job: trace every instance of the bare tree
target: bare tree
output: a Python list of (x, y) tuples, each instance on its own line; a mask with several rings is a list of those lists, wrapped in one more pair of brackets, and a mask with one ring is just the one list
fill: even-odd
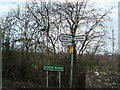
[[(81, 42), (83, 43), (76, 42), (77, 46), (77, 53), (80, 54), (81, 57), (84, 53), (94, 55), (98, 52), (100, 51), (98, 50), (103, 48), (101, 47), (105, 45), (106, 30), (107, 26), (105, 23), (105, 22), (110, 21), (110, 19), (109, 15), (111, 12), (112, 8), (108, 10), (104, 11), (102, 11), (98, 8), (94, 7), (88, 4), (90, 3), (88, 2), (82, 1), (84, 2), (68, 2), (60, 4), (56, 4), (56, 6), (58, 10), (56, 10), (60, 20), (58, 20), (62, 23), (58, 25), (61, 25), (60, 30), (61, 28), (62, 32), (72, 35), (72, 36), (81, 35), (82, 32), (82, 35), (85, 35), (85, 40)], [(84, 76), (86, 75), (86, 71), (85, 68), (87, 68), (83, 66), (84, 70), (83, 74), (80, 74)], [(77, 86), (84, 87), (84, 85), (82, 84), (80, 85)], [(78, 84), (83, 83), (85, 82), (81, 82)], [(83, 81), (85, 80), (85, 77), (83, 77), (84, 78)], [(82, 78), (82, 77), (81, 75), (80, 78)], [(82, 23), (82, 27), (81, 25)]]
[[(85, 35), (85, 39), (81, 44), (78, 42), (79, 43), (77, 48), (77, 52), (82, 55), (83, 55), (83, 54), (86, 50), (90, 48), (89, 46), (92, 46), (93, 48), (93, 49), (91, 53), (95, 54), (95, 53), (99, 47), (100, 47), (106, 42), (103, 42), (103, 38), (104, 38), (106, 33), (105, 29), (108, 28), (105, 23), (105, 22), (110, 20), (109, 14), (111, 13), (111, 9), (103, 12), (96, 8), (89, 5), (88, 2), (77, 2), (71, 3), (72, 2), (67, 2), (63, 4), (60, 5), (58, 13), (60, 17), (61, 15), (62, 21), (62, 26), (65, 26), (60, 28), (63, 30), (63, 33), (65, 29), (68, 35), (69, 34), (76, 36), (76, 35), (80, 35), (82, 32), (82, 35)], [(82, 27), (81, 25), (82, 23)]]

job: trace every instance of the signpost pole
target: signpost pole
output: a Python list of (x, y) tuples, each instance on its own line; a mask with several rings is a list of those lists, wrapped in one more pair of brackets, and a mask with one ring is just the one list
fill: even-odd
[(70, 73), (70, 88), (72, 88), (73, 80), (73, 66), (74, 62), (73, 64), (74, 60), (74, 37), (72, 35), (72, 39), (73, 47), (72, 45), (70, 49), (73, 49), (71, 50), (70, 50), (71, 56), (71, 60)]
[(61, 72), (59, 70), (59, 88), (61, 88)]
[(47, 72), (46, 70), (47, 74), (46, 77), (47, 75), (46, 80), (47, 80), (46, 83), (47, 89), (48, 87), (48, 69)]
[(76, 48), (75, 41), (81, 41), (85, 40), (85, 36), (84, 35), (76, 36), (75, 36), (73, 32), (72, 35), (68, 35), (62, 34), (59, 36), (60, 41), (61, 41), (63, 46), (70, 46), (71, 60), (70, 73), (70, 88), (72, 88), (73, 84), (72, 86), (73, 82), (73, 71), (75, 71), (74, 68), (76, 64), (76, 51), (75, 46)]
[(74, 54), (72, 52), (71, 57), (71, 62), (70, 75), (70, 88), (72, 88), (73, 76), (73, 64)]

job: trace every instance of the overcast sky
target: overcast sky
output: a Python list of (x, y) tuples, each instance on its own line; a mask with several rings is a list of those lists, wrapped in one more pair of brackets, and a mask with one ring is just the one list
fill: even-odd
[[(24, 5), (24, 3), (30, 1), (34, 1), (32, 0), (0, 0), (0, 17), (2, 17), (6, 14), (8, 14), (6, 13), (12, 9), (14, 9), (18, 6), (17, 5), (23, 6), (21, 5)], [(96, 6), (107, 10), (108, 9), (113, 6), (115, 6), (114, 10), (113, 11), (114, 13), (110, 16), (113, 17), (114, 24), (115, 23), (116, 23), (118, 19), (117, 20), (117, 16), (118, 12), (117, 14), (118, 8), (118, 4), (119, 0), (90, 0), (88, 1), (94, 2)], [(61, 1), (61, 2), (65, 0), (50, 0), (53, 1)], [(66, 0), (66, 1), (77, 1), (77, 0)], [(49, 0), (44, 0), (47, 1)], [(39, 1), (41, 0), (37, 0)], [(78, 1), (81, 1), (79, 0)]]
[[(113, 14), (111, 14), (111, 18), (112, 18), (113, 22), (111, 23), (114, 29), (115, 29), (115, 33), (117, 34), (116, 36), (116, 44), (119, 44), (117, 42), (118, 41), (118, 2), (119, 2), (119, 0), (88, 0), (95, 3), (96, 7), (99, 7), (108, 10), (110, 7), (115, 6), (114, 10), (113, 10)], [(0, 0), (0, 17), (4, 17), (7, 14), (8, 11), (10, 11), (11, 9), (15, 9), (17, 7), (17, 5), (19, 5), (21, 6), (25, 4), (25, 2), (28, 2), (28, 1), (33, 1), (33, 0)], [(62, 1), (65, 1), (65, 0), (51, 0), (51, 1), (59, 1), (59, 2), (61, 1), (62, 2)], [(66, 1), (77, 1), (77, 0), (66, 0)], [(45, 0), (45, 1), (48, 1), (48, 0)], [(116, 46), (116, 49), (117, 49), (117, 46)], [(79, 2), (80, 0), (78, 0)], [(40, 1), (40, 0), (37, 1)]]
[[(15, 8), (17, 4), (22, 5), (24, 2), (31, 1), (33, 0), (0, 0), (0, 13), (4, 13), (8, 11), (12, 8)], [(94, 2), (101, 7), (105, 7), (105, 8), (115, 5), (117, 5), (119, 0), (88, 0)], [(61, 1), (61, 2), (66, 0), (52, 0), (50, 1)], [(77, 1), (75, 0), (67, 0), (68, 1)], [(44, 0), (47, 1), (49, 0)], [(77, 0), (79, 1), (81, 0)]]
[[(0, 0), (0, 16), (2, 16), (6, 13), (13, 8), (14, 9), (15, 9), (17, 5), (24, 5), (22, 4), (29, 1), (33, 1), (31, 0)], [(96, 3), (97, 6), (102, 7), (105, 9), (106, 9), (112, 6), (116, 6), (116, 8), (115, 12), (117, 12), (117, 5), (119, 0), (88, 0), (95, 3)], [(61, 2), (66, 0), (52, 0), (50, 1), (61, 1)], [(67, 0), (68, 1), (78, 1), (76, 0)], [(47, 1), (49, 0), (44, 0)], [(79, 1), (81, 0), (77, 0)]]

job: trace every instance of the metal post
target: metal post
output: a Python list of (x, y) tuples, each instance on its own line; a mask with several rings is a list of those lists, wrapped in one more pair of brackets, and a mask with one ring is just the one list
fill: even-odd
[(61, 88), (61, 72), (59, 70), (59, 88)]
[(48, 69), (47, 72), (46, 83), (47, 89), (48, 87)]
[(75, 53), (74, 48), (74, 43), (75, 45), (74, 40), (74, 36), (72, 36), (72, 45), (73, 43), (72, 49), (73, 49), (71, 53), (71, 60), (70, 73), (70, 88), (72, 88), (73, 80), (73, 68), (74, 64), (73, 66), (74, 62), (74, 51)]
[(73, 66), (74, 54), (72, 52), (71, 57), (71, 61), (70, 74), (70, 88), (72, 88), (73, 76)]

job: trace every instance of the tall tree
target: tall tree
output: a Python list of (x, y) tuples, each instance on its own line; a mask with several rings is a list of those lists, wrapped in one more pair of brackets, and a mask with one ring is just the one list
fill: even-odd
[[(75, 42), (77, 45), (77, 53), (81, 56), (85, 53), (94, 55), (98, 52), (99, 48), (100, 48), (105, 45), (105, 41), (104, 39), (106, 36), (106, 28), (108, 28), (106, 24), (104, 23), (110, 20), (109, 14), (111, 13), (111, 9), (104, 11), (104, 12), (97, 8), (90, 5), (89, 6), (89, 2), (85, 2), (85, 1), (83, 2), (68, 2), (60, 4), (61, 5), (56, 4), (57, 7), (59, 7), (58, 13), (60, 21), (63, 22), (60, 24), (62, 24), (60, 28), (61, 28), (63, 32), (69, 34), (73, 36), (80, 35), (82, 33), (84, 36), (85, 34), (85, 40), (81, 42), (83, 43)], [(84, 88), (85, 86), (85, 80), (86, 70), (86, 66), (83, 65), (82, 69), (84, 70), (84, 73), (81, 69), (81, 75), (78, 77), (76, 77), (81, 79), (79, 80), (78, 78), (78, 83), (76, 83), (76, 86), (79, 87)]]

